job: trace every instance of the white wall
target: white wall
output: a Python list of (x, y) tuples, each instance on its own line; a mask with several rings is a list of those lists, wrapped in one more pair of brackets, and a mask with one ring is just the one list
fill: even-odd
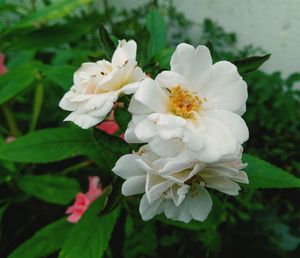
[[(238, 36), (239, 45), (242, 46), (250, 44), (261, 47), (272, 54), (271, 59), (263, 66), (263, 70), (270, 71), (280, 70), (286, 76), (293, 72), (300, 72), (300, 0), (173, 0), (178, 9), (186, 14), (189, 18), (199, 22), (208, 17), (216, 21), (221, 25), (229, 32), (236, 32)], [(139, 6), (148, 1), (146, 0), (109, 0), (110, 4), (114, 4), (118, 8), (124, 7), (128, 9)]]

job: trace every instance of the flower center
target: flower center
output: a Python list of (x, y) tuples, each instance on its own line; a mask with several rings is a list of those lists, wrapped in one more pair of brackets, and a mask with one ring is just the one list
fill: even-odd
[(190, 189), (189, 190), (191, 197), (196, 197), (198, 194), (198, 186), (201, 185), (207, 186), (207, 184), (203, 178), (198, 174), (195, 175), (191, 178), (185, 182), (185, 184), (190, 185)]
[(180, 116), (184, 118), (192, 118), (193, 116), (193, 112), (197, 112), (201, 109), (202, 102), (198, 96), (184, 89), (180, 86), (179, 85), (172, 88), (169, 99), (170, 103), (170, 109), (175, 115)]
[(198, 174), (195, 175), (191, 178), (186, 181), (185, 184), (192, 186), (193, 185), (197, 184), (201, 184), (201, 182), (205, 182), (203, 178)]

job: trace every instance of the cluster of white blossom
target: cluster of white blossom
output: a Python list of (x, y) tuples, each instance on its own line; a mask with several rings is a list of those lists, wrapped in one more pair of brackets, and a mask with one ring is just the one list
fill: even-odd
[(118, 175), (126, 180), (122, 187), (122, 192), (125, 196), (143, 194), (140, 204), (140, 212), (144, 220), (148, 220), (158, 214), (163, 213), (170, 219), (188, 222), (192, 219), (202, 221), (206, 219), (212, 207), (212, 201), (206, 189), (212, 188), (229, 195), (237, 195), (240, 189), (239, 183), (248, 183), (247, 175), (242, 170), (245, 166), (242, 162), (242, 145), (248, 138), (249, 134), (247, 126), (241, 117), (246, 109), (247, 85), (239, 74), (235, 65), (224, 60), (213, 64), (209, 49), (205, 46), (194, 47), (184, 43), (178, 45), (170, 61), (171, 70), (162, 72), (154, 79), (150, 78), (137, 66), (136, 55), (136, 43), (132, 40), (128, 41), (122, 40), (113, 55), (111, 62), (104, 60), (93, 63), (84, 63), (74, 76), (74, 85), (60, 102), (60, 107), (73, 112), (65, 119), (85, 128), (91, 127), (102, 121), (110, 111), (121, 94), (133, 94), (128, 109), (132, 113), (132, 118), (125, 133), (125, 140), (129, 143), (137, 143), (144, 144), (137, 153), (127, 154), (118, 160), (113, 170)]

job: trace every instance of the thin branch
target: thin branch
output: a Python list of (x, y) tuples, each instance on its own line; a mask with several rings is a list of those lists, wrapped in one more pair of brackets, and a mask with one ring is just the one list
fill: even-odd
[(8, 103), (7, 103), (2, 106), (2, 109), (7, 122), (9, 128), (11, 133), (11, 135), (16, 137), (20, 135), (20, 133), (15, 119), (14, 114), (10, 107)]
[(108, 19), (109, 24), (111, 29), (111, 32), (114, 33), (114, 26), (111, 15), (110, 14), (110, 8), (107, 0), (103, 0), (104, 8), (105, 13)]

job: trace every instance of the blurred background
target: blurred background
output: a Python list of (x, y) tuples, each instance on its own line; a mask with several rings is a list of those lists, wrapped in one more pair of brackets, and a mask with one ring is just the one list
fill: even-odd
[[(251, 44), (261, 47), (272, 54), (272, 58), (263, 66), (263, 70), (270, 72), (277, 70), (281, 71), (285, 77), (294, 72), (299, 72), (300, 68), (299, 61), (299, 55), (295, 54), (299, 52), (300, 36), (300, 2), (297, 0), (288, 0), (284, 1), (278, 0), (266, 0), (262, 1), (256, 0), (251, 1), (229, 0), (225, 1), (219, 0), (159, 0), (154, 2), (162, 5), (172, 1), (175, 9), (183, 14), (194, 23), (188, 31), (188, 36), (194, 41), (198, 41), (200, 32), (198, 24), (202, 22), (204, 19), (208, 18), (222, 25), (225, 30), (239, 34), (239, 39), (237, 46), (241, 47)], [(128, 11), (142, 7), (150, 1), (144, 0), (108, 0), (109, 5), (119, 11), (124, 10)], [(8, 3), (31, 4), (31, 0), (9, 0)], [(95, 6), (103, 6), (102, 0), (95, 0)], [(37, 6), (42, 5), (42, 0), (35, 1)]]
[[(221, 60), (232, 61), (255, 55), (273, 54), (258, 71), (243, 75), (250, 91), (245, 118), (250, 131), (250, 138), (245, 147), (245, 151), (268, 161), (300, 178), (300, 63), (300, 0), (254, 0), (250, 1), (230, 0), (187, 0), (183, 1), (109, 0), (0, 0), (0, 52), (4, 61), (0, 65), (7, 74), (0, 75), (0, 144), (38, 129), (68, 126), (62, 122), (67, 113), (58, 108), (58, 102), (71, 85), (74, 71), (85, 61), (104, 59), (104, 53), (100, 46), (98, 30), (100, 24), (107, 29), (115, 42), (119, 39), (135, 39), (138, 44), (138, 63), (152, 76), (169, 68), (169, 59), (177, 43), (186, 42), (194, 45), (205, 44), (212, 50), (214, 62)], [(217, 222), (206, 227), (192, 224), (191, 226), (166, 225), (167, 221), (155, 220), (146, 223), (141, 221), (136, 204), (131, 204), (127, 214), (121, 218), (126, 231), (116, 231), (105, 257), (245, 257), (300, 258), (300, 226), (299, 189), (281, 190), (274, 189), (260, 190), (244, 187), (237, 198), (220, 195), (222, 209), (216, 213)], [(0, 208), (1, 234), (0, 257), (5, 257), (43, 226), (63, 216), (66, 207), (46, 203), (37, 198), (27, 195), (15, 185), (15, 179), (24, 174), (50, 172), (59, 175), (65, 173), (84, 183), (87, 175), (100, 173), (104, 183), (111, 179), (88, 160), (88, 166), (76, 167), (77, 162), (87, 162), (83, 157), (49, 164), (25, 164), (0, 162)], [(147, 13), (156, 8), (163, 18), (155, 25), (168, 42), (151, 60), (145, 60), (146, 44), (149, 40), (149, 29), (146, 25)]]
[[(209, 18), (219, 23), (226, 30), (238, 34), (239, 39), (238, 46), (241, 47), (250, 44), (261, 47), (272, 54), (272, 58), (263, 66), (263, 70), (271, 72), (275, 70), (280, 70), (286, 76), (294, 72), (300, 72), (299, 55), (300, 35), (300, 2), (297, 0), (288, 0), (284, 1), (278, 0), (265, 0), (261, 1), (257, 0), (250, 1), (230, 0), (225, 1), (219, 0), (187, 0), (183, 1), (175, 0), (173, 2), (177, 11), (181, 12), (189, 19), (198, 24), (202, 22), (205, 18)], [(122, 9), (131, 10), (135, 8), (143, 6), (148, 0), (130, 0), (126, 1), (110, 0), (110, 4), (114, 6), (119, 10)], [(199, 27), (195, 24), (188, 34), (193, 40), (197, 40), (199, 35)], [(162, 3), (167, 1), (157, 1)]]

